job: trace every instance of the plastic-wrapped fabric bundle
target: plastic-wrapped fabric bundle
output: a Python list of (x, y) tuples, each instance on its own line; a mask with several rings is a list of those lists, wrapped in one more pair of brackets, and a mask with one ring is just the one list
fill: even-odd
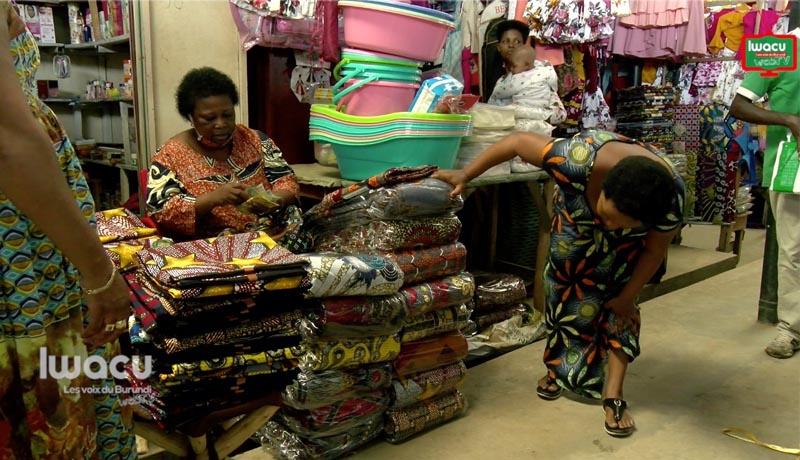
[(459, 196), (451, 197), (452, 186), (437, 179), (426, 178), (418, 181), (404, 183), (376, 189), (360, 190), (347, 195), (346, 199), (330, 206), (323, 197), (323, 202), (311, 208), (304, 216), (305, 226), (316, 236), (332, 231), (376, 220), (395, 220), (419, 217), (451, 215), (463, 208), (463, 199)]
[(351, 399), (338, 401), (332, 404), (308, 410), (299, 410), (287, 407), (282, 407), (277, 414), (279, 420), (287, 427), (296, 433), (306, 438), (319, 438), (341, 434), (356, 426), (371, 422), (376, 423), (383, 415), (389, 404), (389, 397), (384, 390), (376, 390)]
[(384, 432), (387, 441), (391, 443), (399, 443), (414, 435), (428, 430), (452, 419), (466, 411), (467, 405), (465, 397), (459, 390), (455, 389), (446, 393), (441, 394), (433, 398), (421, 401), (411, 406), (399, 409), (391, 409), (386, 412)]
[(476, 285), (475, 292), (476, 301), (475, 312), (484, 312), (488, 310), (493, 310), (497, 306), (513, 304), (521, 301), (525, 299), (527, 295), (524, 281), (519, 277), (515, 275), (492, 273), (473, 273)]
[(301, 371), (317, 371), (358, 366), (368, 364), (390, 361), (396, 358), (400, 352), (400, 337), (396, 335), (347, 340), (329, 341), (318, 341), (305, 343), (306, 353), (301, 357), (299, 365)]
[(453, 244), (421, 249), (408, 250), (386, 255), (396, 261), (404, 275), (404, 285), (410, 285), (417, 284), (421, 282), (459, 273), (465, 271), (467, 251), (465, 246), (461, 242)]
[(403, 297), (408, 310), (408, 316), (417, 315), (444, 308), (449, 306), (462, 304), (472, 300), (475, 289), (475, 282), (473, 276), (467, 272), (463, 272), (434, 280), (401, 288), (400, 293)]
[(398, 291), (404, 281), (404, 274), (397, 263), (390, 258), (370, 255), (340, 255), (333, 253), (309, 253), (301, 256), (310, 263), (306, 280), (311, 285), (306, 295), (309, 298), (322, 298), (342, 296), (371, 296), (388, 295)]
[(392, 382), (391, 366), (388, 362), (375, 365), (371, 365), (350, 369), (334, 369), (317, 372), (301, 372), (292, 383), (286, 386), (282, 393), (283, 402), (287, 406), (297, 409), (311, 409), (355, 397), (360, 394), (376, 390), (386, 389)]
[(392, 408), (402, 408), (418, 402), (457, 388), (462, 384), (466, 376), (467, 369), (463, 361), (458, 362), (408, 376), (402, 379), (392, 379), (390, 392)]
[(472, 319), (476, 324), (479, 331), (484, 329), (491, 325), (507, 320), (514, 316), (523, 316), (528, 312), (524, 304), (513, 304), (515, 305), (498, 306), (496, 310), (486, 312), (479, 314), (473, 311)]
[(468, 345), (465, 336), (459, 332), (455, 332), (439, 336), (431, 337), (411, 342), (403, 343), (399, 354), (394, 361), (395, 372), (399, 375), (403, 376), (420, 372), (451, 364), (464, 359), (468, 351)]
[(339, 253), (350, 253), (373, 254), (422, 247), (446, 245), (457, 241), (461, 231), (461, 223), (457, 216), (452, 215), (444, 217), (421, 218), (410, 220), (383, 220), (370, 222), (363, 225), (355, 225), (315, 238), (315, 251), (331, 251)]
[(313, 341), (322, 338), (353, 338), (391, 335), (400, 331), (407, 316), (407, 310), (402, 297), (396, 294), (386, 296), (358, 297), (338, 297), (319, 300), (321, 315), (314, 319), (304, 318), (297, 323), (297, 328), (305, 340)]
[(384, 424), (381, 416), (380, 420), (371, 421), (362, 425), (351, 427), (347, 432), (333, 436), (310, 439), (299, 436), (276, 421), (269, 421), (261, 431), (261, 442), (265, 449), (277, 458), (288, 460), (332, 460), (343, 456), (379, 436), (383, 430)]
[(401, 333), (401, 342), (408, 342), (459, 330), (465, 327), (470, 318), (471, 310), (464, 304), (449, 307), (439, 310), (408, 317)]

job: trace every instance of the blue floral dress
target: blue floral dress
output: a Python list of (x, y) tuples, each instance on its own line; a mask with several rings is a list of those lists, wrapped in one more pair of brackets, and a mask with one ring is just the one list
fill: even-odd
[(640, 352), (638, 332), (626, 329), (621, 333), (615, 332), (615, 314), (603, 307), (604, 303), (618, 295), (631, 276), (649, 229), (668, 233), (678, 228), (682, 222), (685, 187), (673, 165), (673, 175), (677, 189), (671, 212), (653, 228), (606, 230), (589, 206), (585, 193), (594, 162), (602, 146), (607, 142), (636, 143), (671, 164), (663, 153), (649, 146), (610, 132), (586, 131), (566, 139), (556, 139), (545, 148), (544, 168), (556, 181), (558, 188), (555, 196), (550, 248), (545, 274), (547, 342), (543, 358), (550, 375), (562, 387), (581, 395), (597, 399), (601, 398), (604, 381), (604, 370), (609, 349), (621, 349), (632, 361)]
[[(74, 357), (85, 359), (91, 354), (102, 356), (107, 359), (119, 352), (119, 346), (115, 343), (89, 353), (80, 338), (86, 321), (86, 304), (79, 285), (79, 274), (47, 237), (0, 191), (0, 458), (31, 459), (130, 459), (136, 457), (135, 438), (132, 432), (130, 407), (121, 408), (119, 398), (113, 393), (114, 381), (92, 381), (82, 372), (73, 378), (42, 377), (42, 348), (47, 356), (66, 356), (72, 366)], [(87, 221), (93, 223), (94, 205), (76, 154), (57, 118), (49, 108), (38, 99), (34, 76), (41, 60), (33, 36), (27, 31), (9, 42), (18, 78), (31, 110), (49, 136), (64, 177)], [(56, 368), (63, 370), (60, 359)]]

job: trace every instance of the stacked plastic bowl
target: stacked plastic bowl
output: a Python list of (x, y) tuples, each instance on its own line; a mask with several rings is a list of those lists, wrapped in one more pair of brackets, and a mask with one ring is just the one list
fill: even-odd
[(434, 114), (401, 112), (375, 116), (354, 116), (336, 111), (336, 105), (311, 105), (310, 127), (310, 139), (331, 144), (336, 155), (342, 177), (351, 180), (362, 180), (396, 167), (430, 164), (446, 169), (452, 168), (462, 139), (469, 133), (471, 123), (469, 115)]

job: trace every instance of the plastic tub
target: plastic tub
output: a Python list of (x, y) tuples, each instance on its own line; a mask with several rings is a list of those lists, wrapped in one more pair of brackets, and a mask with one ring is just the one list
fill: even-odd
[(390, 168), (409, 166), (436, 165), (443, 169), (449, 169), (453, 168), (462, 137), (458, 136), (448, 137), (421, 138), (417, 137), (399, 137), (390, 140), (369, 145), (353, 145), (345, 143), (330, 142), (336, 155), (342, 177), (351, 180), (363, 180), (381, 173)]
[(471, 119), (471, 115), (467, 114), (450, 114), (420, 113), (402, 112), (370, 117), (356, 116), (343, 113), (337, 111), (335, 105), (323, 104), (312, 104), (310, 111), (312, 117), (325, 117), (340, 123), (349, 124), (356, 126), (373, 125), (381, 125), (401, 121), (433, 123), (441, 122), (452, 123), (470, 123)]
[(372, 116), (390, 113), (406, 111), (417, 92), (419, 84), (379, 81), (361, 83), (367, 80), (352, 80), (345, 85), (343, 90), (334, 96), (334, 101), (337, 105), (337, 109), (341, 110), (353, 115), (364, 116)]
[[(343, 11), (344, 23), (344, 41), (350, 47), (365, 49), (423, 61), (435, 61), (441, 52), (448, 34), (455, 26), (454, 22), (432, 16), (417, 15), (399, 7), (408, 5), (393, 5), (341, 0), (339, 4)], [(403, 31), (401, 35), (391, 33), (391, 31)]]

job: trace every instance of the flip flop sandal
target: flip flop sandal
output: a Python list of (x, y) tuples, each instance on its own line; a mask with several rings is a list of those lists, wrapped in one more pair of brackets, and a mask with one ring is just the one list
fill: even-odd
[[(604, 414), (605, 412), (605, 408), (611, 408), (613, 412), (615, 422), (619, 423), (622, 419), (624, 413), (627, 408), (627, 404), (625, 400), (614, 398), (608, 398), (603, 400)], [(606, 422), (604, 422), (605, 430), (607, 434), (616, 437), (626, 437), (631, 435), (636, 428), (635, 426), (624, 428), (613, 428)]]
[[(562, 394), (563, 390), (557, 383), (557, 382), (548, 375), (544, 387), (537, 385), (537, 395), (542, 399), (550, 401), (559, 398)], [(557, 390), (549, 390), (549, 387), (553, 385), (558, 387)]]

